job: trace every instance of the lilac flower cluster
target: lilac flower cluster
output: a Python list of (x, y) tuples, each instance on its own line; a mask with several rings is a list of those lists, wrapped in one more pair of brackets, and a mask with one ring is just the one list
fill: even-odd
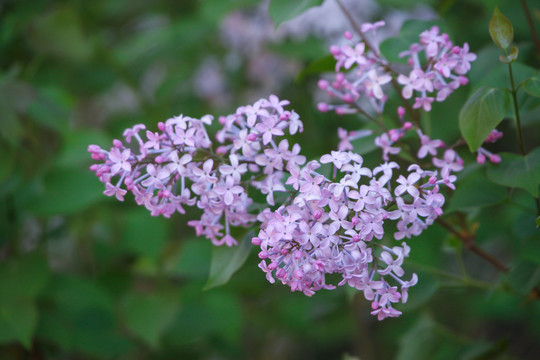
[[(330, 96), (343, 101), (344, 105), (330, 105), (324, 102), (318, 105), (319, 110), (324, 112), (332, 110), (339, 114), (358, 113), (359, 106), (358, 101), (362, 98), (366, 98), (378, 113), (382, 113), (387, 97), (384, 93), (382, 87), (393, 79), (388, 73), (387, 68), (388, 62), (381, 57), (375, 42), (371, 43), (371, 49), (362, 41), (353, 41), (353, 36), (350, 32), (346, 32), (345, 37), (351, 43), (340, 46), (332, 45), (330, 51), (336, 60), (335, 70), (337, 74), (334, 81), (320, 80), (318, 86), (323, 90), (327, 91)], [(385, 23), (381, 21), (374, 24), (363, 24), (362, 30), (364, 37), (369, 32), (373, 32)], [(347, 70), (351, 72), (346, 74)]]
[[(326, 283), (326, 275), (337, 273), (343, 278), (337, 285), (348, 285), (362, 291), (366, 299), (372, 302), (373, 313), (380, 320), (402, 314), (391, 305), (399, 301), (406, 302), (408, 289), (418, 281), (414, 273), (410, 281), (403, 280), (402, 262), (409, 255), (409, 248), (404, 241), (400, 246), (388, 247), (375, 240), (382, 239), (391, 222), (395, 223), (394, 239), (401, 240), (419, 235), (441, 215), (445, 197), (439, 191), (441, 185), (454, 189), (455, 173), (463, 168), (463, 162), (453, 149), (445, 149), (442, 159), (437, 157), (439, 149), (445, 145), (441, 140), (432, 140), (420, 131), (416, 131), (421, 143), (417, 156), (421, 159), (431, 155), (434, 166), (440, 170), (424, 170), (417, 164), (410, 164), (405, 175), (397, 175), (398, 164), (388, 159), (387, 155), (398, 152), (388, 149), (395, 143), (413, 126), (406, 122), (402, 128), (392, 130), (379, 136), (376, 141), (386, 155), (385, 162), (372, 169), (363, 166), (363, 158), (354, 152), (345, 150), (334, 151), (302, 167), (292, 166), (286, 184), (292, 186), (296, 193), (290, 202), (274, 211), (267, 209), (257, 216), (262, 225), (258, 236), (253, 239), (253, 243), (261, 247), (259, 267), (267, 274), (267, 278), (272, 284), (277, 279), (295, 291), (300, 291), (309, 296), (321, 289), (333, 289), (335, 285)], [(332, 164), (333, 174), (331, 180), (318, 170), (321, 164)], [(348, 135), (341, 130), (342, 145), (347, 150)], [(359, 136), (353, 132), (349, 138)]]
[[(259, 223), (261, 228), (251, 242), (260, 248), (260, 266), (271, 284), (279, 280), (293, 291), (300, 291), (309, 296), (320, 290), (346, 285), (362, 291), (379, 320), (400, 315), (394, 304), (407, 301), (409, 288), (418, 282), (417, 274), (406, 277), (402, 265), (410, 250), (404, 240), (419, 235), (441, 215), (445, 197), (440, 191), (443, 186), (455, 190), (456, 172), (463, 170), (463, 161), (454, 149), (426, 135), (418, 125), (405, 120), (405, 108), (398, 107), (399, 127), (384, 132), (375, 138), (375, 145), (382, 150), (382, 162), (374, 168), (364, 167), (364, 158), (355, 152), (351, 141), (372, 134), (370, 130), (349, 131), (339, 128), (339, 149), (307, 163), (298, 144), (290, 145), (285, 136), (303, 132), (303, 124), (298, 114), (284, 108), (289, 102), (273, 96), (239, 108), (236, 113), (218, 118), (221, 127), (212, 141), (206, 129), (214, 121), (210, 114), (198, 119), (180, 115), (158, 124), (158, 132), (147, 131), (143, 124), (124, 131), (124, 141), (114, 140), (111, 150), (105, 150), (96, 145), (89, 145), (91, 157), (99, 163), (90, 166), (107, 189), (103, 192), (122, 201), (129, 190), (137, 203), (146, 207), (152, 215), (170, 217), (176, 212), (185, 213), (184, 206), (195, 206), (203, 211), (200, 219), (188, 221), (198, 235), (203, 235), (215, 245), (235, 246), (238, 242), (231, 234), (231, 227), (247, 227)], [(444, 101), (453, 90), (468, 82), (465, 76), (476, 56), (468, 51), (467, 43), (463, 48), (455, 46), (435, 27), (420, 34), (420, 41), (404, 53), (413, 69), (408, 76), (394, 74), (378, 49), (377, 42), (367, 42), (367, 33), (373, 32), (385, 22), (362, 25), (360, 36), (365, 41), (354, 42), (351, 32), (344, 35), (352, 44), (331, 47), (331, 52), (337, 61), (335, 82), (320, 80), (319, 87), (341, 101), (341, 105), (318, 104), (321, 111), (333, 110), (340, 114), (360, 112), (367, 115), (360, 102), (367, 100), (378, 113), (382, 113), (387, 99), (383, 87), (392, 81), (404, 86), (401, 93), (405, 102), (416, 94), (413, 108), (430, 111), (435, 90), (437, 101)], [(267, 208), (259, 212), (248, 192), (251, 187), (266, 195)], [(497, 156), (480, 147), (477, 161), (497, 161)], [(390, 159), (403, 151), (408, 152), (399, 163)], [(286, 200), (276, 202), (275, 192), (287, 193)], [(494, 131), (485, 142), (496, 141), (502, 134)], [(342, 279), (335, 284), (326, 277), (335, 274)], [(399, 247), (390, 245), (392, 238), (401, 242)], [(402, 142), (417, 141), (404, 147)]]
[(231, 226), (250, 226), (255, 220), (255, 216), (247, 211), (253, 201), (246, 192), (249, 184), (267, 195), (268, 204), (273, 204), (273, 192), (286, 190), (281, 181), (284, 169), (291, 164), (303, 165), (305, 157), (299, 155), (300, 147), (296, 144), (290, 149), (286, 138), (277, 143), (277, 138), (285, 135), (286, 131), (293, 134), (304, 129), (302, 123), (295, 111), (287, 111), (282, 107), (289, 103), (272, 95), (269, 99), (261, 99), (253, 105), (239, 108), (236, 113), (219, 119), (223, 127), (218, 133), (217, 139), (221, 144), (214, 153), (212, 142), (205, 127), (212, 123), (213, 118), (208, 115), (198, 119), (180, 115), (158, 124), (159, 132), (145, 131), (145, 125), (136, 125), (124, 132), (125, 143), (130, 144), (134, 138), (137, 142), (130, 147), (119, 140), (114, 140), (112, 148), (108, 151), (91, 144), (88, 149), (94, 160), (103, 161), (90, 167), (106, 186), (105, 195), (114, 196), (122, 202), (127, 191), (132, 191), (137, 204), (145, 206), (153, 216), (162, 215), (169, 218), (174, 212), (185, 213), (184, 206), (196, 206), (204, 211), (199, 220), (192, 220), (187, 223), (196, 229), (197, 235), (204, 235), (216, 245), (236, 246), (237, 242), (231, 235)]
[[(416, 93), (413, 109), (422, 107), (425, 111), (430, 111), (434, 100), (442, 102), (454, 91), (459, 87), (467, 84), (468, 80), (465, 76), (471, 68), (471, 62), (476, 61), (476, 55), (469, 52), (469, 47), (466, 42), (462, 47), (454, 46), (446, 33), (439, 34), (438, 26), (434, 26), (420, 34), (420, 43), (413, 43), (408, 50), (400, 53), (400, 57), (407, 57), (409, 65), (413, 68), (408, 76), (400, 74), (397, 80), (399, 84), (403, 85), (402, 94), (404, 98), (409, 99)], [(422, 66), (422, 58), (427, 62)], [(435, 98), (429, 94), (436, 92)]]
[[(453, 45), (447, 34), (439, 34), (439, 28), (435, 26), (420, 34), (420, 42), (412, 44), (408, 50), (400, 53), (400, 57), (407, 57), (408, 62), (412, 69), (407, 75), (397, 74), (397, 83), (403, 86), (401, 93), (404, 99), (414, 98), (413, 108), (430, 111), (434, 101), (442, 102), (454, 91), (459, 87), (467, 84), (468, 80), (465, 76), (470, 69), (470, 63), (476, 59), (476, 54), (470, 53), (467, 42), (461, 47)], [(388, 96), (384, 93), (383, 86), (391, 82), (394, 76), (388, 62), (378, 50), (378, 44), (373, 40), (369, 43), (362, 41), (354, 41), (350, 32), (346, 32), (345, 36), (351, 43), (340, 46), (334, 45), (329, 50), (336, 60), (336, 76), (334, 81), (320, 80), (319, 87), (333, 97), (343, 101), (342, 105), (331, 105), (323, 102), (318, 105), (319, 110), (323, 112), (333, 110), (339, 114), (356, 113), (362, 111), (359, 102), (361, 98), (367, 98), (377, 113), (382, 113)], [(365, 24), (362, 28), (362, 38), (367, 39), (368, 33), (384, 25), (384, 21), (373, 24)], [(346, 74), (351, 69), (355, 70)], [(435, 92), (435, 98), (431, 95)]]

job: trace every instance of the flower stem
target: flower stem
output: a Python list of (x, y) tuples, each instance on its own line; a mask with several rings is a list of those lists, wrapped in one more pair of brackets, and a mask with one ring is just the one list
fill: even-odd
[(516, 93), (517, 93), (514, 81), (513, 73), (511, 64), (510, 63), (508, 64), (509, 68), (509, 73), (511, 85), (511, 90), (515, 115), (517, 132), (518, 136), (518, 140), (520, 147), (521, 152), (524, 156), (526, 155), (521, 128), (520, 122), (520, 118), (519, 109), (517, 101), (517, 97)]

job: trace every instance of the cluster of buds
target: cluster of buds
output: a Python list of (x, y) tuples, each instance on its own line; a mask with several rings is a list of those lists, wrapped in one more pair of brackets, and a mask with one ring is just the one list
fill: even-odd
[[(491, 163), (497, 164), (501, 162), (501, 157), (497, 154), (492, 153), (483, 147), (479, 147), (477, 151), (477, 156), (476, 161), (480, 164), (484, 164), (487, 158)], [(484, 143), (494, 143), (503, 136), (503, 133), (495, 129), (489, 134)]]

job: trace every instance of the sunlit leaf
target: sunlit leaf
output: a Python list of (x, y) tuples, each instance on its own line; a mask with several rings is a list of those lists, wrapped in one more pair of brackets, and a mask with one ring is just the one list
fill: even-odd
[(243, 265), (247, 258), (251, 249), (251, 240), (254, 236), (254, 232), (248, 232), (238, 246), (234, 247), (229, 247), (223, 246), (214, 248), (212, 252), (212, 257), (209, 277), (204, 289), (208, 289), (225, 284), (229, 281), (232, 275)]
[(506, 49), (510, 46), (513, 41), (513, 27), (510, 21), (499, 11), (498, 7), (495, 7), (495, 9), (489, 24), (489, 32), (491, 37), (493, 41), (499, 48)]
[(500, 164), (489, 164), (487, 175), (495, 183), (511, 187), (521, 188), (527, 191), (535, 197), (538, 197), (538, 188), (540, 184), (540, 147), (535, 149), (525, 156), (509, 153), (500, 153), (502, 160)]
[(463, 106), (459, 114), (459, 124), (461, 132), (472, 152), (476, 151), (482, 144), (490, 133), (501, 122), (508, 111), (510, 106), (510, 97), (509, 93), (501, 89), (495, 88), (487, 88), (483, 87), (476, 91)]

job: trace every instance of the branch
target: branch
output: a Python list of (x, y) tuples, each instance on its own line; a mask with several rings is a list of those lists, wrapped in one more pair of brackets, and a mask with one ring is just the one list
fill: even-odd
[(474, 235), (470, 234), (464, 233), (459, 232), (455, 229), (449, 224), (442, 219), (438, 218), (436, 222), (463, 242), (466, 248), (473, 252), (485, 260), (489, 262), (498, 269), (505, 272), (509, 272), (510, 269), (499, 260), (492, 255), (487, 253), (477, 246), (474, 240)]
[(531, 34), (534, 43), (537, 51), (540, 56), (540, 42), (536, 33), (532, 19), (530, 13), (530, 11), (526, 2), (526, 0), (520, 0), (527, 21)]

